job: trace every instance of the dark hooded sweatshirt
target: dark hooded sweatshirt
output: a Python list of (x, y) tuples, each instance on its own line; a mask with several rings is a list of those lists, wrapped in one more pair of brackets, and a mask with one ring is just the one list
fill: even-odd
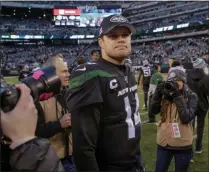
[(190, 89), (197, 94), (198, 98), (198, 107), (202, 109), (203, 110), (207, 111), (209, 107), (208, 97), (209, 95), (209, 76), (205, 74), (203, 70), (199, 68), (193, 68), (195, 69), (187, 70), (187, 82)]

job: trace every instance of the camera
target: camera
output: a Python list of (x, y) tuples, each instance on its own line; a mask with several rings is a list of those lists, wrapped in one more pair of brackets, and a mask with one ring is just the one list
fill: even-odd
[(173, 81), (166, 81), (164, 85), (164, 89), (167, 91), (170, 91), (174, 88), (176, 88), (177, 90), (178, 86), (177, 82)]
[[(54, 95), (60, 92), (61, 84), (60, 78), (56, 75), (56, 69), (54, 66), (50, 66), (36, 71), (29, 77), (21, 81), (23, 83), (27, 85), (27, 87), (29, 87), (31, 91), (31, 95), (33, 98), (34, 102), (38, 100), (39, 100), (39, 96), (44, 93), (51, 93), (51, 95)], [(16, 105), (20, 97), (20, 90), (18, 89), (13, 85), (12, 86), (6, 87), (1, 87), (0, 94), (0, 101), (1, 106), (0, 107), (4, 112), (8, 112), (12, 110)]]

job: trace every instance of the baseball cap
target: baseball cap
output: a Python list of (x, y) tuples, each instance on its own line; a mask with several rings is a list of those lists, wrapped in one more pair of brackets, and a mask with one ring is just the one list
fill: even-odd
[(168, 81), (179, 80), (184, 81), (182, 82), (186, 83), (186, 73), (184, 68), (180, 66), (178, 66), (170, 68), (168, 75), (168, 79), (167, 79)]
[(118, 26), (122, 26), (127, 27), (130, 31), (132, 33), (136, 32), (136, 30), (133, 25), (129, 23), (128, 19), (122, 16), (122, 15), (115, 14), (104, 18), (100, 26), (99, 37), (100, 37), (105, 34), (106, 34), (116, 27)]

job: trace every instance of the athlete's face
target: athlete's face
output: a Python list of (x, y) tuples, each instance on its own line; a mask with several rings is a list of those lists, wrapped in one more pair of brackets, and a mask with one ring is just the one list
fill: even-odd
[(104, 57), (106, 56), (120, 63), (128, 56), (130, 55), (131, 51), (131, 35), (130, 30), (126, 27), (117, 27), (113, 29), (107, 34), (103, 35), (101, 39), (99, 40), (99, 44), (102, 50), (102, 56)]

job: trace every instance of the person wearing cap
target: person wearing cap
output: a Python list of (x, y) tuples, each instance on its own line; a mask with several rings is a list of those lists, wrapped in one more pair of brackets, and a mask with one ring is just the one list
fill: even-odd
[(185, 69), (179, 66), (171, 68), (169, 72), (167, 81), (162, 83), (158, 84), (155, 92), (152, 99), (151, 104), (151, 112), (155, 114), (160, 113), (161, 118), (158, 123), (157, 132), (157, 149), (156, 172), (164, 172), (168, 171), (169, 166), (173, 156), (175, 160), (175, 171), (180, 171), (184, 172), (188, 171), (189, 165), (193, 155), (192, 147), (193, 143), (193, 130), (192, 121), (194, 120), (197, 103), (197, 97), (195, 93), (190, 90), (187, 86), (186, 82), (186, 76)]
[(143, 172), (144, 170), (139, 144), (141, 136), (141, 121), (139, 111), (139, 100), (137, 92), (137, 85), (133, 71), (129, 66), (125, 64), (125, 59), (131, 54), (131, 34), (135, 32), (135, 28), (130, 24), (126, 18), (120, 15), (111, 15), (103, 19), (100, 28), (100, 33), (98, 41), (101, 48), (101, 58), (99, 58), (97, 62), (89, 62), (78, 67), (71, 73), (69, 88), (70, 88), (69, 94), (67, 97), (67, 102), (68, 108), (71, 113), (72, 121), (73, 143), (73, 154), (77, 170), (80, 172), (92, 171), (97, 172), (101, 171), (108, 172), (112, 171), (129, 172)]
[(202, 148), (203, 150), (202, 143), (203, 135), (205, 122), (205, 118), (209, 108), (209, 103), (208, 99), (209, 95), (209, 80), (208, 69), (207, 65), (203, 59), (198, 58), (194, 58), (191, 63), (193, 67), (187, 68), (187, 83), (190, 89), (196, 93), (198, 97), (198, 103), (196, 112), (197, 120), (197, 136), (195, 148), (195, 152), (198, 153), (202, 153)]
[(65, 95), (67, 91), (69, 80), (68, 66), (64, 61), (62, 57), (58, 56), (51, 56), (46, 62), (45, 66), (54, 66), (56, 69), (56, 73), (60, 78), (61, 82), (61, 86), (60, 94), (54, 96), (50, 98), (40, 102), (36, 103), (36, 107), (38, 111), (38, 122), (36, 130), (36, 136), (49, 139), (52, 146), (61, 161), (66, 172), (75, 172), (76, 170), (72, 155), (72, 133), (70, 129), (71, 125), (71, 115), (68, 111), (66, 106)]
[(138, 79), (138, 84), (139, 84), (142, 89), (143, 87), (144, 95), (144, 109), (147, 109), (148, 105), (148, 93), (150, 81), (152, 73), (152, 70), (148, 60), (146, 59), (144, 60), (143, 61), (143, 65), (140, 69), (140, 73)]

